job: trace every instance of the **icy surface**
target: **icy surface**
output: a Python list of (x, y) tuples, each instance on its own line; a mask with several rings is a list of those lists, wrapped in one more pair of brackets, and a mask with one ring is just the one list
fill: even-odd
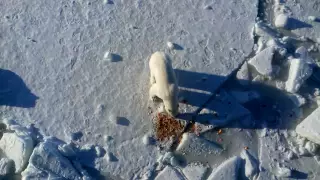
[(227, 180), (225, 179), (232, 180), (237, 180), (239, 175), (239, 170), (241, 166), (241, 163), (242, 159), (236, 156), (233, 157), (227, 160), (221, 164), (215, 169), (213, 171), (210, 175), (208, 179), (209, 180)]
[(155, 179), (156, 180), (184, 180), (183, 176), (175, 169), (174, 168), (170, 166), (166, 166), (158, 175)]
[(249, 63), (245, 62), (244, 63), (239, 70), (236, 75), (237, 79), (238, 79), (240, 84), (244, 85), (248, 85), (250, 81), (250, 74), (248, 66), (248, 64)]
[(25, 136), (21, 135), (20, 136), (15, 133), (4, 133), (0, 141), (0, 150), (1, 148), (3, 154), (8, 158), (14, 160), (15, 170), (16, 173), (20, 173), (25, 167), (27, 165), (28, 161), (33, 149), (34, 143), (31, 137), (26, 135)]
[(185, 167), (182, 170), (183, 173), (188, 180), (203, 180), (204, 178), (204, 176), (208, 169), (208, 167), (200, 163), (193, 163), (189, 164)]
[[(104, 146), (104, 140), (97, 137), (96, 134), (112, 136), (113, 140), (108, 145), (108, 151), (113, 152), (119, 161), (111, 163), (102, 160), (99, 169), (127, 179), (138, 176), (155, 163), (156, 147), (142, 145), (141, 137), (152, 130), (152, 118), (148, 113), (148, 97), (147, 92), (149, 88), (148, 58), (152, 52), (159, 50), (168, 51), (165, 43), (169, 41), (179, 44), (181, 50), (169, 51), (182, 89), (181, 95), (188, 99), (188, 105), (180, 105), (182, 112), (193, 112), (207, 100), (213, 92), (244, 60), (250, 53), (253, 47), (252, 30), (257, 13), (257, 0), (239, 1), (215, 1), (210, 4), (215, 10), (209, 10), (202, 8), (208, 4), (204, 1), (184, 1), (174, 0), (169, 3), (140, 0), (129, 3), (125, 1), (69, 1), (55, 0), (48, 2), (40, 1), (22, 2), (13, 0), (1, 2), (0, 11), (0, 36), (2, 53), (0, 53), (1, 79), (11, 79), (1, 91), (12, 95), (1, 102), (1, 110), (7, 114), (14, 114), (24, 126), (32, 122), (47, 135), (55, 136), (67, 142), (71, 132), (83, 131), (83, 136), (79, 141), (80, 145), (91, 142)], [(106, 51), (116, 55), (119, 61), (113, 62), (103, 60)], [(108, 120), (111, 114), (122, 119), (125, 124), (112, 124)]]
[(314, 143), (320, 144), (320, 127), (319, 129), (320, 123), (320, 108), (317, 108), (314, 112), (301, 122), (296, 128), (296, 132), (300, 135), (304, 137), (305, 137), (311, 141), (316, 142)]

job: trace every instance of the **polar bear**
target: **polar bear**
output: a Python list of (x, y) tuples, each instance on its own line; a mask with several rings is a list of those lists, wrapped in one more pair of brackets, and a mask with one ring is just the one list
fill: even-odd
[(178, 91), (179, 91), (177, 82), (175, 74), (173, 69), (171, 60), (169, 56), (162, 52), (156, 52), (152, 54), (152, 55), (149, 62), (150, 74), (150, 81), (151, 87), (149, 91), (149, 96), (151, 101), (152, 99), (158, 98), (162, 99), (165, 109), (169, 115), (174, 116), (178, 115), (179, 102), (178, 101)]

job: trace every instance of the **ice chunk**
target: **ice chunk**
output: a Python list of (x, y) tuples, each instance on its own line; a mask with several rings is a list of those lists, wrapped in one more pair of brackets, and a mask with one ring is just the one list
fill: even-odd
[(39, 169), (35, 167), (30, 163), (29, 163), (27, 167), (21, 174), (23, 180), (27, 180), (42, 179), (49, 179), (49, 174), (46, 172)]
[(291, 94), (288, 96), (294, 104), (298, 107), (300, 107), (306, 103), (306, 99), (300, 95), (298, 94)]
[(142, 139), (143, 144), (148, 145), (150, 145), (154, 143), (154, 142), (153, 138), (148, 135), (144, 135)]
[(282, 177), (280, 178), (289, 177), (292, 175), (292, 171), (288, 168), (284, 167), (277, 167), (275, 174), (277, 177)]
[(243, 104), (248, 102), (254, 99), (256, 99), (260, 98), (260, 96), (257, 92), (253, 91), (232, 91), (228, 92), (240, 103)]
[(256, 176), (258, 174), (259, 170), (259, 165), (257, 159), (254, 158), (249, 152), (250, 151), (244, 150), (243, 150), (241, 154), (241, 156), (245, 161), (245, 173), (246, 177), (250, 178), (248, 179), (253, 179), (255, 175)]
[(314, 16), (308, 16), (308, 20), (311, 21), (317, 21), (318, 18)]
[(319, 107), (300, 123), (296, 128), (296, 132), (300, 135), (315, 143), (320, 144), (320, 107)]
[(236, 180), (238, 179), (238, 175), (241, 164), (242, 159), (239, 157), (235, 156), (227, 160), (220, 165), (215, 169), (213, 171), (209, 177), (208, 180)]
[(279, 28), (288, 28), (289, 17), (285, 14), (280, 14), (276, 16), (275, 21), (275, 26)]
[(46, 140), (46, 141), (39, 144), (34, 150), (30, 158), (29, 163), (39, 170), (47, 172), (49, 174), (54, 174), (60, 177), (62, 177), (68, 179), (81, 179), (81, 177), (70, 161), (59, 153), (58, 148), (58, 146), (50, 140)]
[(183, 176), (175, 169), (174, 168), (170, 166), (166, 166), (158, 175), (155, 179), (156, 180), (184, 180)]
[(268, 76), (271, 76), (273, 71), (272, 66), (272, 61), (274, 54), (275, 50), (276, 49), (272, 46), (265, 49), (259, 53), (251, 59), (249, 60), (249, 64), (250, 64), (255, 67), (255, 68), (260, 74)]
[(305, 146), (304, 146), (307, 151), (311, 154), (315, 154), (316, 153), (318, 149), (318, 145), (310, 141), (309, 141), (307, 142), (306, 142)]
[(310, 77), (312, 73), (312, 69), (308, 63), (303, 59), (299, 59), (292, 59), (290, 62), (290, 67), (288, 79), (286, 82), (286, 89), (287, 91), (292, 93), (296, 93), (304, 82), (306, 80)]
[(0, 161), (0, 178), (6, 175), (10, 174), (14, 172), (14, 161), (10, 159), (6, 158), (2, 158)]
[(170, 50), (171, 48), (171, 50), (175, 48), (174, 43), (170, 42), (167, 42), (167, 45)]
[(208, 167), (200, 163), (193, 163), (189, 164), (181, 170), (187, 179), (192, 180), (200, 180), (204, 179), (204, 178), (206, 171), (207, 173)]
[(236, 77), (241, 85), (245, 85), (244, 86), (249, 84), (250, 78), (250, 74), (248, 66), (248, 64), (249, 63), (245, 62), (244, 63), (239, 70), (236, 75)]
[(184, 133), (181, 141), (176, 150), (177, 152), (186, 153), (190, 153), (194, 155), (209, 154), (219, 154), (222, 152), (222, 148), (216, 144), (201, 137), (197, 137), (195, 134), (189, 133)]
[(31, 154), (34, 147), (34, 143), (31, 137), (27, 135), (18, 135), (15, 133), (4, 133), (3, 136), (0, 141), (0, 148), (6, 157), (13, 160), (15, 165), (15, 172), (18, 173), (22, 171), (25, 167)]

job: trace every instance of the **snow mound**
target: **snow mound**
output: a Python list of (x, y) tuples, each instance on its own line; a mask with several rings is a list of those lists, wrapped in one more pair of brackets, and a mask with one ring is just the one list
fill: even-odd
[(209, 177), (208, 180), (237, 180), (238, 178), (239, 170), (241, 166), (241, 161), (243, 160), (239, 157), (235, 156), (227, 160), (220, 165), (215, 169), (213, 171)]
[(187, 179), (192, 180), (200, 180), (204, 179), (205, 173), (207, 172), (208, 168), (208, 167), (200, 163), (192, 163), (190, 164), (189, 164), (185, 167), (182, 169), (183, 174), (185, 175)]
[(194, 134), (190, 133), (184, 133), (181, 141), (176, 150), (177, 152), (184, 153), (191, 153), (195, 155), (208, 154), (219, 154), (222, 152), (222, 148), (216, 144), (203, 138), (199, 137)]
[(15, 171), (16, 173), (20, 173), (25, 167), (32, 152), (34, 145), (34, 143), (31, 137), (27, 135), (19, 135), (16, 133), (4, 133), (3, 136), (0, 141), (0, 148), (6, 157), (13, 160), (15, 165)]
[(174, 168), (170, 166), (166, 166), (158, 175), (155, 179), (156, 180), (184, 180), (183, 176), (175, 169)]
[(280, 14), (276, 16), (275, 21), (275, 26), (279, 28), (287, 28), (288, 26), (289, 21), (289, 17), (285, 14)]
[(319, 130), (320, 124), (320, 108), (318, 108), (313, 112), (304, 120), (296, 127), (296, 132), (300, 135), (315, 143), (320, 144), (320, 128)]

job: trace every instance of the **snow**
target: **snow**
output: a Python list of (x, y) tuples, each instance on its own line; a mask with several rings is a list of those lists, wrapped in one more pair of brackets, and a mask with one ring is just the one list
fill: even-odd
[(287, 15), (283, 14), (278, 14), (276, 17), (275, 22), (275, 26), (279, 28), (284, 28), (288, 27), (288, 25), (289, 17)]
[(191, 163), (189, 164), (185, 167), (182, 170), (183, 173), (188, 180), (203, 180), (205, 175), (208, 170), (208, 166), (202, 165), (204, 164), (199, 163), (195, 162), (197, 163)]
[(0, 178), (4, 178), (3, 177), (14, 172), (14, 161), (10, 159), (6, 158), (1, 158), (0, 161)]
[(320, 129), (318, 128), (320, 125), (320, 118), (319, 120), (320, 114), (320, 108), (318, 108), (314, 111), (306, 118), (296, 127), (296, 132), (301, 136), (302, 136), (315, 143), (320, 144)]
[(174, 168), (170, 166), (166, 166), (158, 175), (155, 179), (156, 180), (184, 180), (183, 176), (175, 169)]
[(293, 93), (295, 93), (299, 90), (301, 86), (304, 82), (306, 80), (312, 75), (312, 69), (308, 63), (303, 59), (291, 59), (290, 62), (290, 67), (288, 75), (288, 78), (286, 82), (286, 91)]
[(186, 153), (196, 155), (213, 154), (218, 155), (222, 152), (222, 148), (220, 146), (213, 142), (207, 140), (201, 137), (197, 137), (195, 134), (189, 133), (184, 133), (182, 137), (182, 139), (176, 150), (178, 152), (182, 153)]
[[(182, 1), (174, 0), (169, 3), (141, 0), (130, 3), (123, 1), (67, 1), (57, 0), (46, 2), (37, 0), (29, 2), (7, 1), (1, 2), (0, 11), (0, 40), (0, 47), (3, 51), (0, 55), (1, 79), (12, 80), (5, 87), (14, 92), (1, 103), (0, 111), (4, 114), (13, 114), (23, 126), (33, 123), (47, 136), (54, 136), (68, 143), (72, 132), (83, 132), (81, 139), (77, 141), (80, 145), (91, 143), (106, 147), (106, 152), (112, 152), (118, 161), (110, 163), (106, 158), (99, 159), (97, 169), (102, 173), (127, 179), (138, 178), (154, 165), (158, 150), (156, 146), (146, 146), (140, 141), (146, 133), (152, 133), (152, 118), (148, 111), (148, 93), (149, 85), (148, 58), (152, 52), (160, 50), (168, 52), (172, 58), (174, 67), (179, 77), (180, 87), (184, 90), (181, 94), (189, 101), (187, 105), (181, 105), (181, 112), (193, 113), (207, 101), (214, 92), (245, 59), (251, 53), (254, 42), (251, 31), (257, 15), (257, 0), (239, 1), (216, 1), (209, 4), (215, 9), (209, 11), (202, 8), (209, 2)], [(180, 51), (169, 52), (165, 44), (168, 39), (184, 48)], [(107, 51), (115, 55), (120, 61), (109, 62), (103, 59)], [(96, 134), (112, 136), (113, 140), (106, 142)], [(117, 117), (122, 117), (126, 125), (116, 123)], [(206, 81), (201, 81), (203, 77), (207, 77)], [(230, 51), (231, 46), (237, 51)], [(114, 121), (107, 120), (112, 116)]]
[(245, 174), (247, 178), (252, 179), (258, 174), (259, 170), (259, 165), (257, 159), (254, 158), (249, 152), (250, 151), (244, 150), (241, 153), (241, 159), (242, 157), (245, 161)]
[(14, 160), (15, 170), (16, 173), (20, 173), (24, 169), (28, 162), (28, 161), (33, 149), (34, 143), (31, 137), (26, 135), (18, 135), (15, 133), (4, 133), (0, 141), (0, 148), (5, 156), (8, 158)]
[(272, 62), (275, 50), (276, 49), (272, 46), (265, 49), (259, 53), (251, 59), (250, 59), (248, 63), (253, 66), (254, 66), (257, 71), (261, 74), (267, 76), (272, 76), (273, 71), (272, 68)]
[(208, 180), (227, 180), (225, 179), (232, 180), (237, 180), (239, 175), (239, 170), (241, 166), (241, 163), (242, 159), (236, 156), (233, 157), (227, 160), (218, 166), (217, 168), (213, 169), (213, 171), (208, 178)]

